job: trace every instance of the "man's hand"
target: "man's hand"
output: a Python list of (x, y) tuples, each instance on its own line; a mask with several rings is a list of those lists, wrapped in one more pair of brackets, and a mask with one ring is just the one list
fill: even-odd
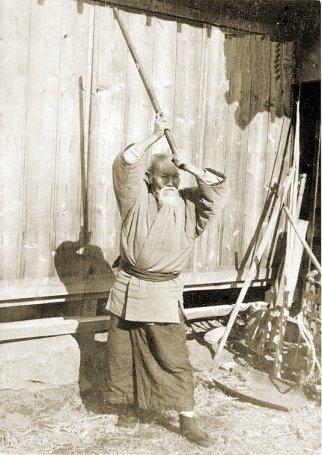
[(202, 178), (205, 174), (205, 171), (196, 166), (190, 162), (188, 161), (185, 150), (180, 149), (176, 149), (176, 153), (173, 156), (172, 160), (175, 165), (179, 168), (184, 170), (184, 171), (188, 172), (198, 178)]
[(176, 153), (173, 156), (172, 160), (175, 165), (179, 168), (183, 168), (187, 167), (188, 162), (187, 158), (186, 153), (183, 149), (176, 149)]
[(136, 143), (130, 147), (126, 149), (123, 153), (123, 158), (128, 164), (132, 164), (139, 160), (155, 142), (162, 138), (166, 129), (170, 130), (170, 126), (167, 119), (162, 112), (158, 114), (157, 113), (154, 125), (154, 131), (147, 137), (141, 141)]
[(154, 129), (153, 133), (159, 137), (161, 138), (164, 134), (164, 130), (168, 129), (169, 130), (170, 130), (170, 126), (167, 119), (162, 112), (158, 114), (157, 113), (154, 125)]

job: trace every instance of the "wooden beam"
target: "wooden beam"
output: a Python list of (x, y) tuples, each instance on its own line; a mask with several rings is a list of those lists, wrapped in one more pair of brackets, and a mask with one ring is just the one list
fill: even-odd
[(0, 342), (11, 341), (32, 338), (38, 338), (61, 335), (82, 333), (87, 332), (100, 332), (108, 330), (109, 316), (96, 316), (94, 317), (75, 317), (71, 319), (64, 319), (63, 317), (59, 317), (20, 321), (5, 323), (0, 323)]
[[(183, 273), (184, 285), (184, 291), (220, 289), (237, 288), (243, 287), (242, 286), (249, 269), (244, 270), (241, 276), (239, 276), (239, 271), (234, 268), (236, 267), (227, 267), (223, 266), (217, 268), (214, 272), (188, 273)], [(266, 286), (270, 281), (272, 277), (272, 269), (262, 268), (258, 268), (251, 286)]]
[(218, 2), (208, 3), (206, 6), (202, 3), (190, 2), (175, 2), (171, 0), (130, 0), (114, 0), (116, 1), (97, 0), (105, 6), (117, 6), (127, 11), (149, 14), (175, 20), (179, 19), (195, 25), (209, 24), (224, 29), (226, 33), (253, 34), (268, 35), (277, 40), (294, 39), (299, 33), (293, 23), (286, 23), (282, 20), (284, 10), (280, 10), (276, 15), (280, 20), (266, 21), (262, 14), (260, 21), (255, 15), (255, 21), (250, 14), (248, 17), (240, 17), (239, 10), (230, 12), (230, 8), (227, 8), (227, 4)]
[[(92, 298), (103, 298), (107, 296), (112, 284), (112, 280), (107, 280), (105, 276), (85, 281), (77, 279), (70, 279), (63, 284), (58, 277), (52, 278), (42, 278), (15, 280), (8, 280), (0, 281), (0, 307), (44, 304), (48, 303), (80, 300)], [(184, 282), (184, 291), (220, 289), (226, 289), (234, 287), (241, 287), (248, 270), (246, 269), (241, 277), (238, 277), (238, 271), (233, 267), (227, 267), (223, 266), (218, 268), (213, 272), (189, 273), (183, 273), (182, 275)], [(264, 286), (269, 283), (272, 273), (272, 269), (260, 268), (257, 272), (251, 286)]]
[(70, 278), (63, 282), (58, 277), (50, 278), (42, 278), (15, 280), (8, 280), (0, 281), (0, 292), (1, 296), (0, 301), (6, 302), (4, 301), (23, 299), (36, 299), (65, 298), (70, 298), (69, 296), (76, 300), (82, 298), (87, 295), (102, 293), (107, 294), (112, 284), (111, 278), (106, 280), (105, 274), (104, 276), (86, 280), (81, 280), (78, 278)]
[[(184, 311), (187, 320), (204, 319), (226, 316), (230, 314), (234, 308), (234, 304), (226, 304), (222, 305), (219, 305), (203, 307), (195, 308), (189, 308)], [(239, 311), (243, 312), (247, 310), (251, 307), (261, 310), (265, 309), (269, 303), (262, 301), (258, 301), (260, 302), (246, 303), (242, 304)]]
[[(94, 333), (108, 331), (109, 320), (110, 316), (76, 317), (69, 318), (57, 317), (10, 322), (4, 323), (0, 323), (0, 342), (5, 342), (33, 338), (40, 338), (44, 337), (93, 332)], [(229, 315), (233, 309), (234, 305), (225, 304), (205, 307), (185, 309), (185, 313), (186, 319), (190, 321), (198, 319), (206, 319)], [(262, 309), (267, 308), (267, 303), (261, 301), (250, 303), (243, 303), (240, 311), (245, 311), (251, 307)]]

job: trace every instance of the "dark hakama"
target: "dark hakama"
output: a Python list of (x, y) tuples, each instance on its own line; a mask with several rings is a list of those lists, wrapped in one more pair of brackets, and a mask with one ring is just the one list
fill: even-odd
[(142, 409), (160, 410), (173, 409), (179, 411), (192, 410), (194, 406), (194, 391), (192, 371), (188, 356), (186, 341), (185, 327), (182, 320), (179, 324), (171, 323), (167, 324), (161, 323), (152, 324), (126, 321), (112, 314), (109, 329), (107, 360), (108, 364), (106, 389), (104, 399), (111, 404), (123, 404), (133, 405)]

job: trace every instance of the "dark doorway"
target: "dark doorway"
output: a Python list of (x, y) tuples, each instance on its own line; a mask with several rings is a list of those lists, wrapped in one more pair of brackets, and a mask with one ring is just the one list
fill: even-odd
[[(307, 180), (300, 216), (300, 218), (309, 221), (307, 240), (319, 262), (321, 262), (321, 224), (320, 211), (321, 207), (320, 202), (321, 186), (320, 169), (320, 139), (321, 109), (321, 88), (320, 81), (316, 82), (302, 83), (300, 89), (300, 173), (307, 173)], [(310, 264), (308, 260), (305, 268), (307, 273), (310, 268)]]

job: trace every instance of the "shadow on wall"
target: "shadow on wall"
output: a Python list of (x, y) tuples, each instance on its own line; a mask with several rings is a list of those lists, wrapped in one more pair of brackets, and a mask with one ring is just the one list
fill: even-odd
[[(64, 241), (57, 247), (54, 261), (58, 276), (65, 286), (70, 297), (67, 297), (67, 302), (61, 305), (60, 311), (60, 315), (67, 316), (74, 315), (93, 316), (104, 313), (104, 307), (107, 299), (106, 295), (114, 279), (114, 275), (109, 263), (105, 260), (103, 252), (99, 246), (91, 245), (87, 240), (82, 227), (77, 241)], [(93, 297), (85, 300), (83, 298), (84, 294), (93, 294)], [(103, 294), (101, 299), (99, 294)]]
[(78, 344), (80, 351), (80, 356), (79, 379), (78, 379), (80, 395), (83, 403), (88, 411), (100, 414), (118, 414), (118, 407), (108, 405), (104, 400), (106, 384), (107, 370), (107, 342), (108, 336), (107, 332), (95, 334), (90, 332), (88, 333), (79, 333), (74, 336)]
[(224, 50), (226, 62), (226, 77), (229, 82), (229, 91), (225, 93), (225, 98), (228, 104), (238, 103), (235, 113), (236, 124), (243, 130), (248, 126), (258, 112), (271, 112), (271, 121), (275, 120), (275, 116), (280, 117), (286, 116), (290, 118), (292, 113), (292, 85), (295, 79), (295, 57), (294, 44), (290, 42), (281, 43), (277, 42), (272, 42), (268, 36), (258, 35), (233, 35), (225, 34)]
[[(86, 241), (86, 236), (82, 227), (78, 241), (66, 241), (60, 244), (56, 250), (55, 265), (59, 278), (64, 284), (72, 300), (61, 305), (59, 315), (67, 318), (75, 316), (92, 317), (98, 315), (107, 315), (105, 308), (107, 297), (98, 298), (101, 291), (105, 294), (104, 288), (109, 289), (114, 278), (111, 267), (105, 259), (101, 248)], [(95, 328), (85, 326), (73, 335), (78, 344), (80, 353), (80, 361), (78, 377), (79, 389), (85, 406), (90, 410), (98, 408), (102, 398), (102, 390), (106, 373), (106, 349), (107, 333), (96, 333)], [(83, 293), (93, 293), (93, 298), (83, 299)], [(76, 296), (81, 300), (75, 300)]]

